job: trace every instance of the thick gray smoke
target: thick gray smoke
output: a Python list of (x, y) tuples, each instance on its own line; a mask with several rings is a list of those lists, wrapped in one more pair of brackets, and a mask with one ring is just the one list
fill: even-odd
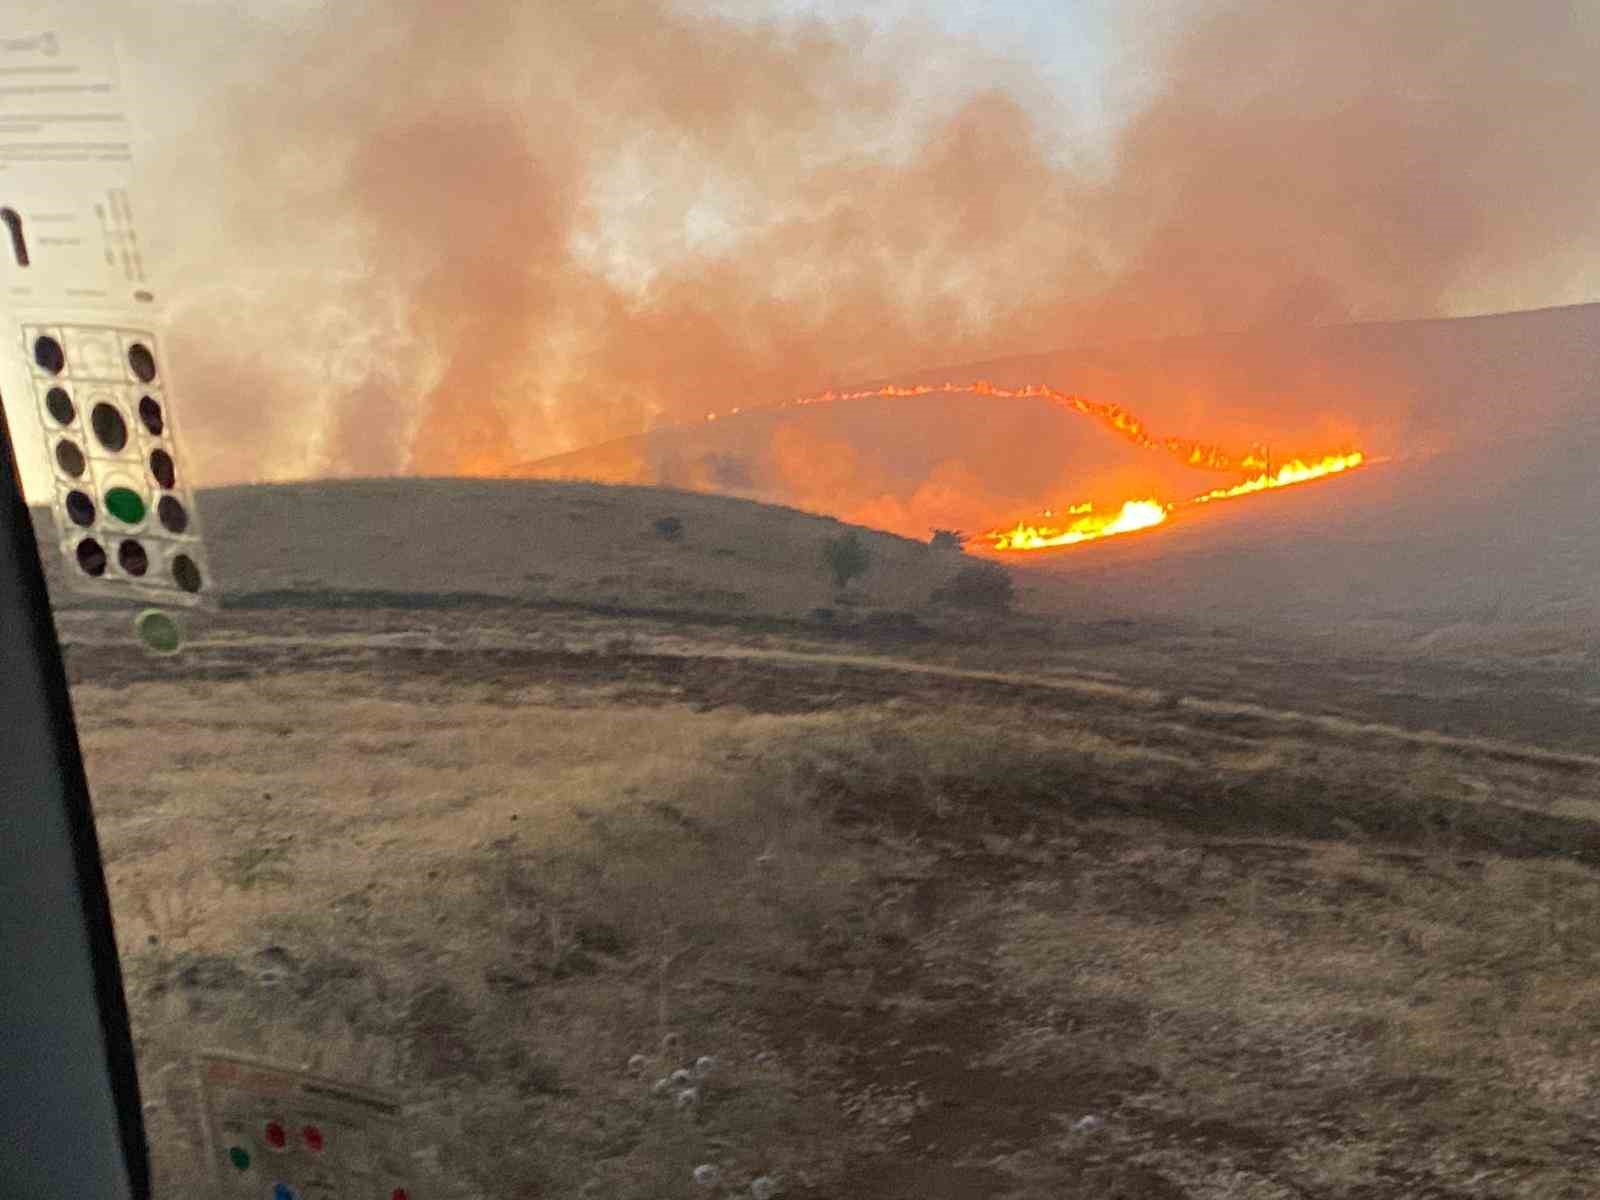
[[(1146, 103), (1120, 134), (1109, 172), (1074, 172), (1034, 81), (970, 49), (970, 87), (941, 110), (928, 108), (918, 64), (963, 50), (921, 32), (870, 37), (866, 26), (734, 23), (657, 0), (524, 5), (389, 1), (284, 9), (271, 22), (205, 6), (130, 35), (139, 73), (161, 84), (155, 185), (178, 199), (166, 235), (178, 255), (179, 347), (194, 406), (191, 435), (210, 481), (326, 474), (484, 472), (668, 421), (938, 364), (1087, 342), (1226, 328), (1505, 307), (1575, 300), (1600, 257), (1600, 76), (1596, 10), (1560, 0), (1189, 4), (1174, 31), (1141, 43), (1142, 13), (1127, 15), (1129, 67), (1150, 74)], [(1186, 411), (1178, 433), (1225, 439)]]

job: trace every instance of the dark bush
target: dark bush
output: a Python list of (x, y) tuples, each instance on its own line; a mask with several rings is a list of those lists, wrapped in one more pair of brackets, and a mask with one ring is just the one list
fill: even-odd
[(944, 550), (963, 551), (966, 535), (960, 531), (947, 529), (933, 529), (930, 544), (933, 549)]
[(1008, 571), (993, 562), (973, 562), (960, 569), (945, 586), (935, 590), (932, 597), (935, 602), (993, 611), (1004, 611), (1010, 608), (1014, 599), (1014, 585)]
[(853, 580), (865, 574), (870, 563), (869, 552), (854, 530), (848, 530), (837, 537), (828, 539), (823, 548), (823, 560), (838, 590), (843, 592)]
[(654, 522), (654, 529), (657, 535), (666, 540), (677, 541), (682, 537), (684, 526), (682, 520), (675, 516), (664, 516)]

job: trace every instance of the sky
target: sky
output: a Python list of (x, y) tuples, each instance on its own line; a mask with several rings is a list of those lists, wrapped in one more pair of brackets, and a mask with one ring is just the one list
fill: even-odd
[(976, 3), (948, 0), (931, 3), (893, 0), (853, 3), (848, 0), (783, 0), (755, 3), (728, 0), (721, 4), (703, 5), (735, 19), (781, 22), (811, 16), (835, 23), (862, 16), (882, 30), (925, 22), (958, 40), (979, 43), (995, 55), (1023, 67), (1060, 102), (1057, 117), (1063, 135), (1092, 142), (1100, 150), (1109, 144), (1111, 132), (1133, 104), (1129, 96), (1138, 90), (1119, 81), (1114, 67), (1119, 57), (1116, 0), (993, 0)]

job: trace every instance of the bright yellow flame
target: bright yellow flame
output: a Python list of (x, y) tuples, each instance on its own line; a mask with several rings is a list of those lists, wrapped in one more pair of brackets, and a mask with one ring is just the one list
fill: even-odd
[(1146, 528), (1163, 523), (1175, 509), (1303, 483), (1340, 473), (1361, 466), (1367, 460), (1361, 451), (1341, 455), (1330, 455), (1310, 463), (1296, 459), (1281, 466), (1274, 472), (1257, 476), (1232, 487), (1210, 491), (1177, 506), (1150, 499), (1125, 502), (1114, 517), (1092, 515), (1093, 504), (1077, 504), (1066, 510), (1068, 514), (1087, 514), (1063, 529), (1048, 525), (1035, 526), (1020, 522), (1012, 529), (987, 534), (998, 551), (1024, 551), (1069, 545)]
[(1345, 455), (1330, 455), (1310, 464), (1297, 459), (1283, 465), (1275, 473), (1261, 475), (1229, 488), (1214, 490), (1193, 498), (1190, 503), (1199, 504), (1297, 484), (1335, 474), (1362, 465), (1365, 457), (1360, 451)]
[(1126, 501), (1115, 516), (1096, 516), (1091, 513), (1092, 505), (1076, 505), (1069, 511), (1087, 513), (1064, 529), (1050, 526), (1031, 526), (1021, 522), (1011, 530), (990, 533), (996, 550), (1029, 550), (1076, 544), (1084, 541), (1131, 532), (1160, 524), (1167, 519), (1168, 507), (1153, 499)]

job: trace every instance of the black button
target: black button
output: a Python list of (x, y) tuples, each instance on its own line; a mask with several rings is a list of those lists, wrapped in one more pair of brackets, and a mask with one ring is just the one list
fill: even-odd
[(128, 349), (128, 363), (136, 378), (145, 383), (151, 382), (156, 377), (156, 365), (153, 356), (148, 348), (141, 343), (135, 343)]
[(107, 564), (107, 557), (103, 548), (94, 538), (88, 538), (78, 545), (76, 553), (77, 560), (81, 568), (86, 574), (96, 577), (103, 575)]
[(172, 489), (175, 485), (175, 467), (171, 456), (164, 450), (158, 449), (151, 452), (149, 459), (149, 467), (154, 478), (163, 489)]
[(110, 404), (102, 403), (96, 405), (91, 413), (91, 426), (97, 438), (106, 449), (118, 453), (126, 447), (128, 434), (126, 424), (120, 412)]
[(65, 363), (64, 351), (60, 343), (52, 337), (46, 335), (38, 337), (34, 344), (34, 358), (39, 367), (52, 374), (58, 374), (64, 369)]
[(122, 542), (119, 547), (118, 554), (119, 565), (128, 574), (138, 577), (146, 573), (149, 563), (147, 553), (139, 542), (129, 539)]
[(201, 588), (202, 582), (199, 570), (192, 560), (187, 555), (179, 555), (174, 558), (172, 565), (172, 575), (179, 587), (188, 592), (198, 592)]
[(161, 497), (157, 505), (158, 518), (165, 529), (175, 534), (181, 534), (186, 531), (189, 521), (188, 515), (182, 503), (171, 495)]
[(155, 436), (161, 436), (164, 429), (164, 420), (161, 405), (149, 395), (140, 398), (138, 409), (141, 420), (149, 432)]
[(55, 456), (60, 468), (74, 478), (81, 478), (86, 470), (86, 459), (81, 449), (72, 441), (64, 439), (57, 444)]
[(46, 409), (57, 424), (66, 425), (72, 423), (76, 416), (75, 407), (69, 394), (64, 388), (52, 387), (46, 395)]

